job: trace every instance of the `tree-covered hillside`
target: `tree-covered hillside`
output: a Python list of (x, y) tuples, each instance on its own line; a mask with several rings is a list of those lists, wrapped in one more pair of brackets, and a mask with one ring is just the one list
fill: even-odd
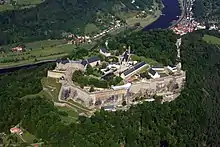
[[(0, 44), (6, 44), (21, 41), (28, 40), (28, 41), (44, 39), (49, 38), (49, 39), (61, 37), (62, 33), (67, 32), (75, 33), (80, 34), (84, 34), (84, 31), (87, 24), (97, 24), (96, 20), (101, 21), (100, 18), (108, 20), (101, 20), (105, 23), (106, 22), (110, 23), (112, 18), (111, 16), (106, 16), (109, 14), (114, 15), (119, 12), (127, 12), (131, 10), (140, 10), (151, 9), (155, 1), (159, 2), (160, 4), (160, 0), (136, 0), (135, 3), (131, 3), (131, 1), (123, 0), (60, 0), (46, 0), (45, 2), (40, 4), (36, 7), (28, 9), (19, 10), (7, 11), (0, 13), (0, 19), (1, 17), (0, 26)], [(105, 24), (100, 25), (104, 26)]]
[(119, 50), (119, 51), (123, 49), (123, 46), (130, 46), (131, 48), (132, 53), (133, 53), (139, 56), (144, 56), (144, 57), (153, 59), (162, 64), (166, 65), (171, 64), (175, 64), (176, 62), (177, 53), (176, 46), (175, 44), (178, 37), (179, 36), (169, 30), (150, 30), (152, 31), (144, 32), (142, 31), (138, 32), (128, 33), (124, 34), (122, 33), (116, 37), (113, 37), (109, 39), (109, 43), (108, 47), (111, 49), (115, 50), (115, 49)]
[(54, 147), (58, 146), (69, 147), (73, 146), (76, 147), (118, 147), (123, 144), (127, 147), (140, 147), (159, 146), (163, 144), (173, 147), (192, 146), (219, 146), (220, 122), (220, 103), (219, 99), (220, 95), (220, 87), (219, 83), (220, 79), (220, 52), (219, 47), (205, 42), (203, 39), (204, 32), (196, 32), (183, 37), (183, 43), (181, 47), (181, 57), (183, 68), (187, 73), (185, 88), (177, 99), (169, 103), (160, 104), (156, 102), (147, 102), (134, 106), (127, 111), (106, 112), (102, 110), (90, 118), (83, 117), (79, 117), (78, 123), (74, 124), (66, 125), (62, 123), (59, 112), (52, 103), (44, 98), (34, 97), (18, 99), (25, 94), (30, 94), (32, 90), (35, 93), (41, 88), (38, 81), (40, 77), (44, 75), (45, 71), (48, 67), (41, 67), (35, 70), (23, 71), (17, 72), (0, 77), (0, 84), (5, 86), (0, 86), (0, 111), (1, 115), (0, 122), (0, 130), (7, 132), (10, 126), (17, 124), (22, 120), (22, 127), (34, 134), (37, 138), (41, 138), (49, 145)]
[(196, 19), (200, 20), (199, 21), (211, 23), (216, 23), (220, 22), (220, 1), (218, 0), (196, 0), (194, 6), (194, 12)]

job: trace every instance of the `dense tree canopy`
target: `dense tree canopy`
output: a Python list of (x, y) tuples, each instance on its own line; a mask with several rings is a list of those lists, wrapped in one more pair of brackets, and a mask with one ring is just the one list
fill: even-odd
[[(136, 0), (134, 5), (130, 1), (124, 0), (119, 1), (117, 0), (47, 0), (40, 4), (35, 7), (27, 9), (17, 10), (2, 12), (0, 14), (1, 21), (0, 22), (0, 44), (5, 44), (22, 41), (30, 41), (44, 39), (50, 39), (57, 38), (61, 37), (62, 33), (67, 32), (82, 34), (84, 33), (85, 26), (89, 23), (95, 23), (96, 17), (99, 12), (106, 14), (110, 13), (112, 14), (124, 11), (126, 12), (130, 10), (143, 10), (147, 8), (151, 8), (155, 0)], [(139, 5), (139, 9), (135, 7)], [(159, 0), (155, 1), (160, 2)], [(110, 23), (110, 20), (107, 22)]]
[(196, 0), (194, 6), (194, 12), (196, 19), (201, 20), (199, 21), (205, 22), (218, 23), (220, 20), (220, 1), (218, 0)]
[[(24, 83), (28, 85), (24, 90), (16, 84), (20, 81), (16, 73), (8, 75), (1, 76), (1, 85), (7, 84), (5, 88), (1, 86), (0, 104), (1, 116), (1, 131), (8, 128), (10, 125), (15, 124), (21, 119), (23, 127), (38, 137), (43, 139), (53, 146), (62, 146), (89, 147), (106, 146), (117, 147), (123, 144), (127, 147), (141, 147), (158, 146), (162, 143), (168, 143), (170, 147), (189, 146), (217, 146), (220, 141), (219, 135), (220, 133), (219, 127), (220, 111), (219, 103), (220, 89), (219, 83), (220, 77), (220, 58), (219, 60), (220, 52), (218, 46), (209, 44), (202, 40), (203, 33), (196, 32), (183, 37), (183, 43), (181, 47), (181, 60), (183, 65), (183, 69), (187, 71), (187, 76), (185, 88), (177, 99), (169, 103), (160, 104), (156, 102), (149, 103), (147, 102), (134, 106), (127, 111), (105, 112), (103, 109), (90, 118), (80, 116), (77, 124), (65, 125), (60, 121), (60, 117), (57, 110), (52, 103), (44, 98), (27, 98), (19, 100), (19, 98), (26, 94), (29, 94), (31, 89), (35, 93), (33, 85), (38, 78), (34, 79), (35, 82), (31, 82), (31, 77), (26, 75), (39, 75), (39, 71), (33, 70), (28, 72), (20, 71), (19, 74), (20, 78), (25, 77)], [(10, 101), (5, 100), (11, 97)], [(23, 86), (23, 82), (18, 84)], [(44, 66), (40, 68), (43, 70)], [(18, 80), (14, 80), (16, 77)]]
[(142, 56), (154, 59), (159, 62), (165, 65), (170, 64), (175, 64), (177, 55), (177, 52), (175, 44), (178, 36), (171, 31), (167, 30), (154, 30), (146, 32), (140, 31), (142, 32), (136, 32), (129, 34), (123, 34), (111, 39), (109, 42), (109, 48), (112, 49), (118, 49), (119, 51), (123, 49), (123, 46), (130, 46), (131, 48), (132, 53), (133, 53), (139, 56)]
[(20, 116), (19, 111), (20, 107), (20, 103), (19, 99), (29, 94), (35, 94), (42, 90), (41, 79), (44, 76), (46, 76), (47, 70), (53, 68), (53, 64), (47, 64), (49, 65), (45, 65), (38, 67), (40, 68), (32, 69), (25, 69), (4, 75), (0, 75), (0, 117), (0, 132), (5, 131), (9, 131), (9, 126), (14, 125), (20, 121)]

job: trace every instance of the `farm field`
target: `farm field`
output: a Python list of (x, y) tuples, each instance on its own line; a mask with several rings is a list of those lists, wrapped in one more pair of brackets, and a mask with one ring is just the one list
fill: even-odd
[(220, 45), (220, 38), (214, 36), (208, 35), (204, 35), (203, 40), (204, 40), (208, 43)]
[[(24, 44), (25, 46), (25, 51), (23, 52), (13, 52), (10, 50), (18, 45), (12, 44), (14, 45), (0, 46), (0, 50), (4, 50), (4, 52), (0, 52), (0, 68), (5, 68), (17, 66), (22, 65), (32, 64), (43, 61), (52, 60), (56, 60), (56, 59), (64, 57), (68, 55), (75, 49), (76, 49), (76, 45), (71, 44), (67, 44), (66, 41), (62, 40), (45, 40), (41, 41), (38, 41)], [(82, 44), (81, 47), (88, 49), (92, 47), (93, 47), (94, 43), (90, 44)]]
[(148, 15), (147, 17), (143, 18), (129, 17), (131, 18), (126, 19), (126, 23), (130, 26), (133, 26), (135, 24), (140, 23), (140, 25), (142, 28), (150, 24), (156, 20), (160, 15), (159, 16), (160, 12), (159, 11), (154, 14), (156, 15)]
[[(31, 50), (39, 49), (48, 47), (52, 47), (63, 44), (67, 41), (64, 40), (40, 40), (42, 41), (38, 41), (26, 43), (24, 44), (26, 49)], [(12, 44), (8, 45), (4, 45), (0, 46), (0, 48), (3, 48), (6, 53), (10, 52), (12, 48), (13, 48), (19, 45), (17, 44)]]

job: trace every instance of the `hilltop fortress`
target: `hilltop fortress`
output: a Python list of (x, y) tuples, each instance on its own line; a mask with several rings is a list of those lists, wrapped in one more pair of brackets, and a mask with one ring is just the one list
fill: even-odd
[[(57, 78), (62, 85), (59, 95), (59, 100), (64, 102), (73, 101), (91, 109), (99, 109), (102, 107), (106, 110), (114, 111), (115, 110), (123, 105), (127, 105), (134, 104), (139, 98), (144, 97), (146, 101), (154, 101), (156, 97), (160, 97), (162, 103), (167, 101), (171, 101), (178, 97), (183, 86), (185, 81), (185, 72), (181, 70), (181, 63), (178, 64), (179, 66), (170, 65), (166, 67), (160, 66), (152, 66), (142, 61), (143, 62), (132, 61), (130, 57), (131, 56), (130, 49), (127, 49), (123, 54), (117, 57), (119, 61), (115, 62), (109, 62), (107, 66), (103, 69), (99, 66), (103, 63), (98, 56), (91, 57), (87, 59), (76, 61), (68, 60), (57, 61), (56, 67), (53, 71), (48, 71), (48, 77), (53, 78)], [(89, 66), (103, 73), (100, 77), (94, 77), (97, 79), (104, 79), (110, 75), (121, 77), (122, 81), (117, 85), (113, 85), (107, 88), (100, 88), (89, 85), (82, 87), (72, 81), (72, 77), (75, 71), (82, 71), (82, 73), (86, 71), (88, 66)], [(112, 55), (105, 49), (100, 49), (100, 54), (104, 55), (104, 57), (106, 53), (106, 59)]]

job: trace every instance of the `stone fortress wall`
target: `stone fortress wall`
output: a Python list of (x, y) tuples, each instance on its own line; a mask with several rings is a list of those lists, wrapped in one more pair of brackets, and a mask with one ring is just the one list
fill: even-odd
[(165, 90), (169, 91), (172, 87), (172, 85), (177, 84), (178, 84), (179, 87), (182, 87), (184, 83), (185, 79), (185, 72), (182, 71), (182, 73), (178, 75), (174, 76), (169, 76), (163, 77), (156, 79), (150, 79), (145, 81), (137, 82), (132, 84), (130, 89), (129, 92), (133, 93), (137, 93), (141, 90), (145, 90), (150, 92), (160, 92), (160, 90)]
[(87, 107), (92, 108), (99, 108), (103, 106), (110, 105), (121, 105), (123, 101), (123, 100), (127, 100), (129, 99), (131, 101), (132, 96), (141, 92), (144, 93), (148, 93), (149, 96), (152, 96), (156, 94), (161, 95), (169, 94), (168, 96), (172, 98), (173, 99), (177, 97), (180, 90), (183, 86), (185, 81), (185, 72), (182, 71), (181, 73), (177, 75), (164, 77), (156, 79), (151, 79), (143, 81), (132, 83), (130, 88), (128, 90), (126, 89), (121, 89), (115, 90), (111, 89), (93, 92), (88, 92), (78, 87), (69, 86), (71, 92), (70, 93), (69, 98)]

